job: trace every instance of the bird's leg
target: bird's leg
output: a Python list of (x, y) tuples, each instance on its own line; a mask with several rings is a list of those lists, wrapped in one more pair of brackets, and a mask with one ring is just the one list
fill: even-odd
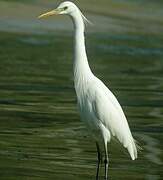
[(104, 162), (105, 166), (105, 180), (108, 180), (108, 167), (109, 161), (108, 156), (107, 145), (107, 141), (105, 144), (104, 150), (105, 148), (105, 158)]
[(97, 153), (98, 160), (97, 163), (97, 167), (96, 176), (96, 180), (100, 179), (99, 178), (99, 173), (101, 160), (101, 154), (99, 146), (97, 142), (96, 141)]
[(108, 163), (109, 165), (108, 161), (108, 157), (105, 157), (104, 163), (105, 165), (105, 180), (108, 180)]

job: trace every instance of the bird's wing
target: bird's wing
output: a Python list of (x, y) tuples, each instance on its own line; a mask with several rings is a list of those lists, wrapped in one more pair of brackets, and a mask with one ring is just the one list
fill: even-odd
[(110, 131), (112, 135), (117, 137), (117, 138), (128, 150), (130, 154), (132, 159), (138, 158), (137, 157), (137, 149), (134, 140), (130, 131), (128, 123), (123, 111), (119, 103), (116, 98), (112, 93), (103, 83), (103, 82), (98, 79), (95, 79), (93, 83), (91, 85), (90, 92), (91, 96), (93, 94), (94, 97), (91, 97), (92, 105), (94, 113), (99, 121), (101, 121), (106, 128)]

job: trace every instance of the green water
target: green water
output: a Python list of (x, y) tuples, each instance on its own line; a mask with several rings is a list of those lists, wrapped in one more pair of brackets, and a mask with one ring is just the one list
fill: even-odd
[[(0, 38), (1, 45), (0, 50), (0, 179), (5, 180), (41, 180), (45, 179), (62, 180), (78, 180), (95, 179), (96, 161), (96, 151), (95, 144), (89, 136), (84, 126), (80, 121), (76, 105), (76, 98), (73, 86), (72, 59), (72, 33), (56, 31), (50, 34), (46, 33), (41, 35), (16, 32), (8, 32), (0, 31)], [(109, 145), (109, 155), (110, 159), (109, 174), (111, 180), (159, 180), (163, 179), (162, 167), (163, 147), (163, 68), (163, 36), (162, 32), (148, 33), (141, 33), (138, 28), (134, 33), (129, 32), (121, 33), (96, 32), (87, 34), (87, 48), (90, 65), (93, 71), (114, 93), (123, 107), (135, 139), (136, 138), (143, 149), (139, 154), (139, 158), (135, 161), (131, 161), (127, 151), (120, 145), (114, 142)], [(105, 170), (101, 169), (101, 180)]]

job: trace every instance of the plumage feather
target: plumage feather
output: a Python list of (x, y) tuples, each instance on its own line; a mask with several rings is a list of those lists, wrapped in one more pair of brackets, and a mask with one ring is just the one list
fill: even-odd
[(111, 134), (111, 135), (116, 137), (123, 145), (126, 149), (127, 148), (130, 155), (133, 160), (137, 158), (137, 150), (135, 142), (133, 138), (127, 121), (123, 111), (119, 103), (115, 97), (109, 89), (104, 85), (102, 81), (95, 77), (94, 76), (94, 80), (91, 81), (89, 85), (87, 83), (88, 89), (87, 93), (87, 98), (92, 106), (93, 112), (95, 116), (99, 121), (99, 123), (102, 123), (105, 127)]

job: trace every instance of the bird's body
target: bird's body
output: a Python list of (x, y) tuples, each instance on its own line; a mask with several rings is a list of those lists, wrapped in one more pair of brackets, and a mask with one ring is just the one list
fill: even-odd
[[(96, 179), (98, 178), (99, 165), (101, 161), (101, 156), (102, 152), (101, 149), (104, 149), (105, 153), (105, 179), (107, 179), (108, 163), (108, 152), (107, 145), (110, 141), (112, 136), (114, 136), (127, 148), (130, 155), (133, 160), (137, 158), (137, 148), (129, 128), (129, 126), (123, 111), (119, 103), (116, 98), (112, 93), (105, 85), (105, 84), (94, 75), (91, 70), (88, 63), (85, 47), (84, 28), (84, 17), (81, 12), (76, 5), (71, 2), (65, 2), (60, 4), (58, 8), (59, 14), (68, 14), (72, 18), (74, 26), (74, 60), (73, 64), (74, 78), (74, 84), (76, 92), (78, 105), (82, 121), (85, 123), (91, 135), (92, 135), (96, 142), (98, 154), (98, 163)], [(49, 13), (45, 13), (39, 17), (48, 16), (57, 12), (54, 10)], [(103, 147), (100, 146), (103, 145)]]
[(101, 142), (105, 142), (107, 147), (107, 142), (110, 142), (111, 138), (111, 136), (115, 136), (123, 145), (123, 146), (127, 148), (130, 155), (133, 160), (138, 157), (137, 156), (137, 152), (134, 140), (131, 134), (126, 118), (120, 105), (115, 97), (112, 93), (104, 84), (102, 84), (104, 83), (94, 76), (92, 79), (85, 84), (85, 82), (80, 84), (80, 86), (84, 86), (85, 88), (84, 92), (79, 92), (77, 88), (76, 87), (76, 92), (78, 99), (78, 104), (82, 121), (85, 123), (92, 135), (95, 140), (100, 144), (102, 144)]

